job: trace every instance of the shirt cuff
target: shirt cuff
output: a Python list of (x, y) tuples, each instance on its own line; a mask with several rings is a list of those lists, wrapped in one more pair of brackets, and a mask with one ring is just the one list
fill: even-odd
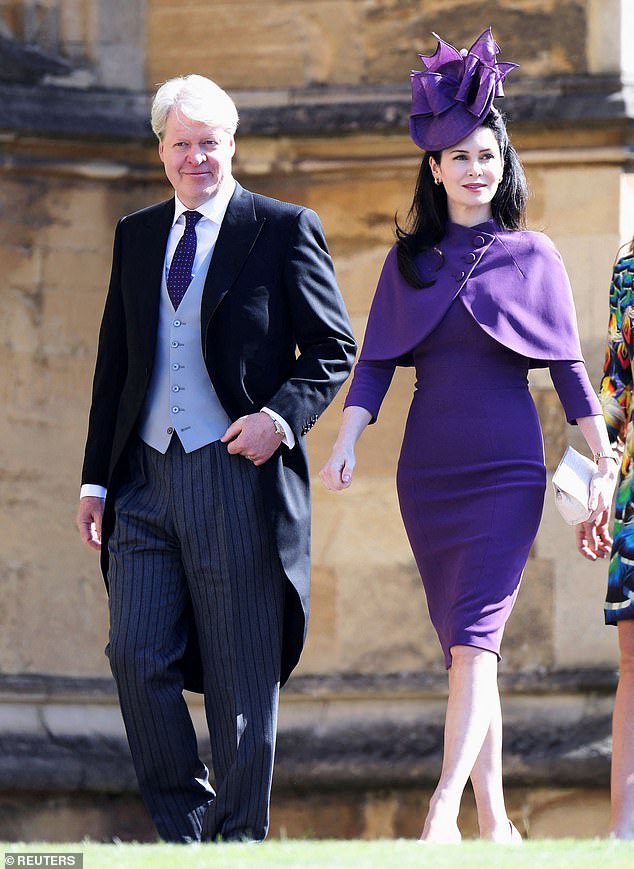
[(273, 419), (280, 423), (284, 431), (284, 436), (282, 443), (291, 449), (295, 446), (295, 438), (293, 433), (286, 420), (274, 411), (266, 407), (262, 407), (260, 412), (265, 412)]
[(80, 491), (80, 498), (89, 497), (97, 497), (105, 499), (106, 497), (107, 489), (102, 486), (94, 484), (82, 484)]

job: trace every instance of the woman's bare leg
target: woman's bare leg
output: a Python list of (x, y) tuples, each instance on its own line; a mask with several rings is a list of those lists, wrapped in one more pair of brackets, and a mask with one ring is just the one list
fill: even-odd
[[(457, 823), (462, 794), (467, 781), (481, 752), (492, 722), (492, 711), (499, 702), (497, 683), (497, 656), (491, 652), (467, 646), (455, 646), (451, 648), (452, 664), (448, 672), (449, 680), (449, 694), (445, 722), (443, 764), (439, 781), (430, 801), (430, 806), (421, 837), (421, 841), (439, 843), (459, 842), (461, 838)], [(483, 756), (483, 767), (479, 771), (479, 778), (485, 777), (484, 764), (487, 757)]]
[(504, 800), (502, 770), (502, 718), (499, 693), (497, 693), (495, 704), (491, 711), (491, 722), (482, 747), (471, 774), (471, 779), (475, 797), (481, 838), (502, 843), (521, 843), (521, 836), (508, 818)]

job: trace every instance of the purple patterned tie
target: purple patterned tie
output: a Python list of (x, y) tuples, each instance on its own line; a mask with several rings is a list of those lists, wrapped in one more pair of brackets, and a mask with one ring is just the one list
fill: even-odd
[(184, 232), (175, 249), (167, 279), (167, 288), (169, 297), (176, 311), (185, 294), (192, 278), (192, 271), (197, 245), (197, 241), (195, 228), (198, 221), (202, 216), (198, 211), (184, 211), (186, 224)]

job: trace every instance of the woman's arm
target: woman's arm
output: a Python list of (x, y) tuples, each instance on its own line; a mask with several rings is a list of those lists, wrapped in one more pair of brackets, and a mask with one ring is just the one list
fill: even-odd
[(607, 525), (610, 507), (618, 472), (618, 460), (612, 448), (607, 428), (601, 412), (601, 406), (592, 387), (583, 362), (562, 360), (549, 363), (551, 377), (569, 422), (577, 424), (593, 456), (597, 462), (597, 471), (591, 481), (589, 507), (592, 512), (587, 522), (591, 524), (601, 524), (602, 535), (607, 535)]
[(592, 511), (589, 522), (597, 521), (605, 514), (609, 515), (610, 509), (618, 475), (618, 458), (610, 443), (607, 428), (603, 417), (599, 415), (577, 418), (578, 426), (597, 463), (597, 471), (591, 480), (589, 507)]
[(328, 490), (335, 491), (341, 490), (350, 486), (355, 465), (354, 447), (361, 434), (372, 420), (373, 415), (363, 407), (348, 405), (343, 412), (342, 422), (335, 442), (330, 457), (319, 472), (320, 478)]
[(319, 476), (326, 487), (334, 492), (350, 486), (355, 465), (354, 447), (360, 436), (367, 426), (375, 422), (383, 400), (391, 382), (396, 366), (396, 360), (375, 361), (371, 362), (361, 359), (356, 365), (351, 386), (346, 397), (341, 425), (330, 457), (321, 470)]
[[(629, 335), (631, 328), (629, 316), (629, 287), (623, 287), (621, 266), (617, 264), (614, 269), (610, 286), (610, 309), (604, 368), (599, 395), (609, 440), (618, 447), (616, 454), (619, 460), (631, 411), (632, 387), (632, 369), (628, 343), (624, 339), (624, 333)], [(577, 547), (580, 553), (589, 560), (610, 556), (612, 542), (608, 526), (610, 514), (608, 509), (595, 520), (582, 523), (575, 528)], [(596, 453), (588, 438), (595, 439), (597, 434), (589, 429), (586, 439), (591, 449)], [(599, 444), (605, 444), (604, 435), (601, 431)], [(603, 446), (599, 446), (598, 452), (603, 452)], [(606, 461), (600, 459), (599, 466)], [(628, 303), (622, 305), (622, 299)]]
[(596, 458), (597, 470), (592, 479), (590, 489), (589, 508), (593, 511), (587, 521), (575, 526), (575, 534), (578, 550), (582, 555), (590, 560), (608, 556), (611, 550), (612, 540), (609, 531), (610, 509), (613, 495), (617, 480), (619, 463), (618, 458), (611, 446), (606, 425), (602, 416), (597, 415), (580, 418), (576, 420), (588, 446)]

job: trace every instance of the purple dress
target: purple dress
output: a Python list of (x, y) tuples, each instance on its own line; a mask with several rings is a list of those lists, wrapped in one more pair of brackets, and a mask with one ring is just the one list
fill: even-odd
[[(409, 348), (396, 341), (392, 358), (382, 358), (375, 352), (377, 344), (385, 345), (385, 335), (373, 340), (378, 324), (369, 323), (364, 346), (345, 405), (363, 406), (376, 417), (397, 363), (415, 364), (417, 379), (398, 464), (397, 487), (403, 520), (424, 585), (430, 616), (441, 643), (447, 668), (451, 665), (450, 647), (459, 643), (499, 653), (503, 629), (518, 592), (521, 576), (540, 523), (546, 482), (541, 431), (537, 412), (528, 388), (527, 374), (531, 364), (549, 364), (551, 375), (569, 420), (601, 412), (576, 348), (563, 347), (572, 358), (539, 360), (522, 354), (490, 334), (492, 316), (482, 325), (475, 317), (468, 297), (442, 274), (453, 253), (445, 249), (445, 264), (439, 271), (427, 317), (434, 322), (430, 331), (420, 322), (421, 339)], [(391, 294), (399, 277), (387, 262), (388, 276), (384, 270), (371, 318), (382, 315), (385, 333), (385, 283), (389, 278)], [(474, 279), (487, 270), (474, 269)], [(426, 287), (413, 293), (427, 294)], [(436, 304), (445, 291), (443, 304)]]

